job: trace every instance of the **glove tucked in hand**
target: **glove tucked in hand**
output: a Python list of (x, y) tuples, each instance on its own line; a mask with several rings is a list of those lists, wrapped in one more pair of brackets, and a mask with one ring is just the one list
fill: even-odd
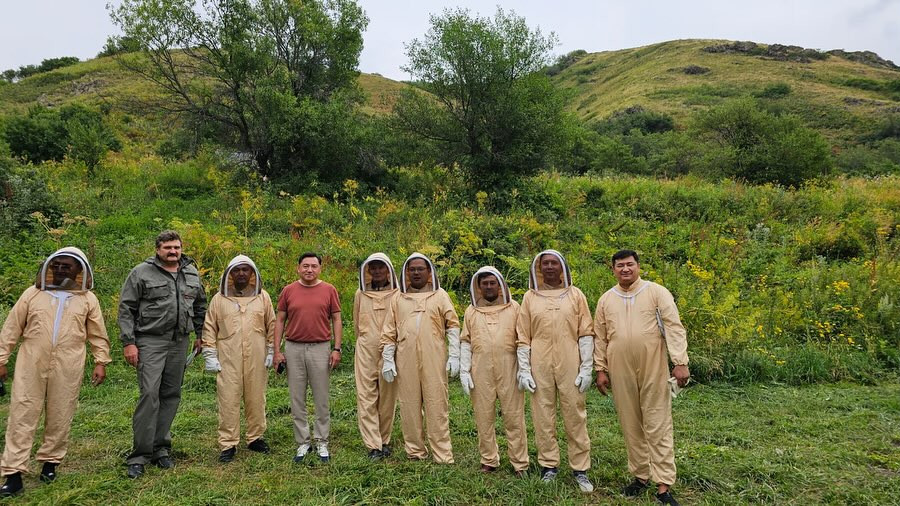
[(385, 345), (382, 352), (383, 364), (382, 371), (382, 375), (387, 382), (392, 382), (398, 374), (396, 368), (395, 359), (396, 345)]
[(459, 328), (448, 328), (446, 331), (446, 336), (448, 340), (448, 347), (449, 355), (446, 367), (446, 369), (451, 377), (457, 377), (460, 369), (460, 333)]
[(466, 395), (470, 395), (470, 391), (474, 389), (474, 384), (471, 375), (471, 357), (472, 359), (471, 344), (468, 342), (462, 342), (460, 346), (460, 364), (459, 377), (463, 390)]
[(274, 356), (274, 347), (273, 345), (269, 345), (268, 347), (267, 345), (267, 355), (266, 355), (264, 364), (266, 368), (271, 368), (273, 364)]
[(210, 372), (221, 372), (221, 366), (219, 361), (217, 357), (217, 350), (214, 348), (202, 348), (201, 354), (204, 358), (205, 362), (205, 371)]
[(531, 350), (530, 346), (519, 346), (517, 349), (517, 356), (518, 368), (517, 377), (519, 390), (526, 390), (531, 393), (534, 393), (536, 389), (536, 384), (531, 372), (530, 355)]
[(580, 336), (578, 342), (579, 352), (581, 360), (579, 371), (575, 379), (575, 386), (578, 387), (580, 392), (585, 393), (590, 386), (592, 377), (593, 349), (593, 336)]

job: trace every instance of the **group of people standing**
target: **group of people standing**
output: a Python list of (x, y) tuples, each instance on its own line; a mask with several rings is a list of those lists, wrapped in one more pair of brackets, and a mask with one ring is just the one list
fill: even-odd
[[(536, 254), (530, 268), (529, 287), (520, 305), (513, 298), (504, 276), (492, 266), (481, 267), (470, 279), (471, 304), (466, 309), (462, 325), (430, 259), (418, 252), (408, 256), (398, 274), (384, 253), (374, 253), (361, 264), (352, 317), (356, 333), (355, 372), (358, 426), (370, 460), (390, 457), (394, 415), (399, 403), (403, 448), (409, 459), (454, 463), (450, 434), (448, 377), (458, 377), (465, 394), (471, 396), (483, 473), (497, 472), (500, 461), (494, 426), (499, 401), (512, 471), (522, 477), (530, 466), (525, 419), (525, 391), (530, 393), (540, 479), (548, 483), (557, 477), (561, 460), (556, 434), (557, 405), (562, 416), (567, 442), (568, 462), (580, 491), (594, 491), (589, 477), (591, 444), (587, 428), (586, 394), (596, 370), (596, 386), (604, 396), (611, 389), (627, 447), (628, 469), (634, 480), (622, 490), (625, 495), (639, 495), (655, 481), (660, 503), (677, 504), (668, 488), (676, 481), (670, 396), (689, 379), (686, 337), (672, 295), (661, 285), (641, 279), (638, 253), (625, 249), (612, 256), (612, 270), (619, 283), (599, 298), (593, 320), (584, 294), (574, 284), (564, 256), (553, 249)], [(150, 463), (164, 469), (175, 467), (170, 430), (180, 400), (181, 384), (188, 361), (200, 353), (208, 371), (217, 373), (219, 461), (233, 461), (240, 441), (240, 408), (244, 404), (247, 449), (267, 454), (265, 406), (267, 368), (287, 371), (296, 448), (293, 460), (298, 463), (314, 452), (321, 462), (330, 461), (329, 375), (341, 360), (343, 332), (338, 290), (320, 278), (323, 260), (316, 253), (304, 253), (297, 264), (298, 280), (283, 288), (274, 307), (253, 259), (240, 255), (230, 261), (208, 306), (195, 264), (181, 253), (181, 238), (167, 230), (156, 238), (156, 254), (132, 269), (120, 293), (118, 320), (125, 360), (137, 369), (140, 396), (133, 417), (133, 450), (127, 458), (127, 477), (138, 478)], [(64, 455), (85, 363), (85, 342), (90, 344), (94, 358), (93, 385), (102, 384), (109, 359), (109, 341), (93, 288), (92, 269), (82, 251), (65, 247), (46, 259), (34, 286), (29, 287), (11, 310), (0, 334), (0, 378), (6, 379), (6, 363), (20, 339), (0, 472), (6, 477), (0, 496), (20, 494), (38, 418), (46, 410), (44, 441), (35, 458), (42, 463), (41, 481), (52, 481)], [(316, 417), (311, 431), (307, 421), (306, 392), (311, 389)], [(191, 331), (196, 335), (191, 356), (187, 357)]]

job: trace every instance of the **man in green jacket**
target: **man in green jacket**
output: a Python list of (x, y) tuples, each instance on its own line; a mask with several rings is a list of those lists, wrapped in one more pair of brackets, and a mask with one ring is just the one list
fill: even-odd
[(124, 356), (127, 362), (137, 368), (140, 396), (133, 417), (133, 450), (127, 459), (127, 476), (132, 479), (141, 476), (147, 463), (153, 463), (164, 469), (171, 469), (175, 464), (171, 456), (171, 439), (170, 428), (180, 401), (189, 335), (192, 330), (196, 334), (195, 349), (199, 346), (206, 310), (206, 296), (196, 267), (191, 259), (182, 255), (181, 237), (176, 232), (169, 230), (161, 232), (156, 239), (156, 254), (135, 267), (128, 276), (121, 290), (118, 317)]

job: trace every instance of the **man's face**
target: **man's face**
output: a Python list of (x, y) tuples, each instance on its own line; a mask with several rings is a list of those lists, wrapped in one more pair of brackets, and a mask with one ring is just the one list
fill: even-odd
[(613, 265), (613, 272), (619, 284), (625, 287), (629, 286), (636, 281), (640, 274), (640, 264), (631, 256), (615, 261)]
[(53, 284), (58, 286), (63, 284), (66, 279), (74, 280), (81, 271), (82, 269), (81, 265), (73, 258), (66, 256), (59, 256), (50, 261), (49, 268), (51, 269), (53, 278)]
[(253, 273), (253, 269), (247, 264), (239, 264), (231, 269), (229, 274), (235, 287), (238, 289), (242, 289), (247, 286)]
[(177, 240), (163, 242), (157, 247), (156, 252), (157, 255), (160, 260), (165, 263), (172, 264), (176, 263), (180, 260), (182, 253), (182, 246), (181, 241)]
[(478, 282), (478, 285), (482, 295), (488, 302), (493, 302), (499, 296), (500, 286), (498, 279), (493, 275), (487, 275), (482, 277)]
[(559, 285), (562, 270), (562, 266), (559, 260), (555, 255), (549, 254), (543, 254), (540, 260), (540, 269), (545, 282), (552, 285)]
[(317, 280), (321, 271), (321, 265), (316, 257), (304, 257), (298, 266), (298, 273), (305, 284), (311, 284)]
[(367, 268), (368, 272), (371, 277), (371, 281), (373, 285), (380, 286), (387, 283), (389, 272), (387, 265), (383, 262), (379, 261), (372, 261), (367, 264)]
[(410, 261), (407, 265), (407, 274), (410, 280), (410, 286), (415, 289), (420, 289), (426, 286), (431, 276), (431, 272), (428, 263), (423, 259), (417, 258)]

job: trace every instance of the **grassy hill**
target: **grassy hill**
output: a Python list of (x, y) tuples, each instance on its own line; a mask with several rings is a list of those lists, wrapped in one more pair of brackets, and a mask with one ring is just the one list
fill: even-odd
[[(885, 65), (877, 66), (825, 53), (823, 59), (814, 59), (801, 50), (774, 52), (767, 57), (766, 50), (771, 47), (717, 40), (678, 40), (629, 49), (586, 54), (554, 75), (554, 82), (572, 92), (572, 107), (584, 120), (598, 120), (625, 108), (637, 105), (669, 114), (682, 123), (694, 112), (736, 96), (752, 95), (773, 101), (772, 105), (801, 116), (807, 124), (819, 130), (834, 142), (851, 143), (869, 131), (874, 117), (900, 111), (900, 88), (889, 89), (890, 83), (900, 84), (900, 71)], [(712, 48), (728, 52), (711, 52), (705, 48)]]

